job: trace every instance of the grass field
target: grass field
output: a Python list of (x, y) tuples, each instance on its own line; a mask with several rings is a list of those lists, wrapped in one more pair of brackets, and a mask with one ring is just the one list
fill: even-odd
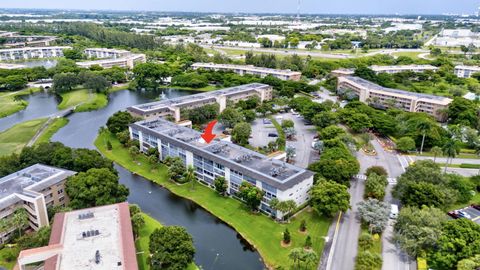
[(68, 124), (69, 120), (66, 118), (58, 118), (54, 120), (53, 121), (46, 130), (44, 130), (35, 143), (36, 144), (44, 143), (45, 142), (49, 142), (52, 136), (59, 130), (63, 127)]
[(58, 106), (59, 109), (62, 110), (82, 104), (76, 108), (75, 112), (89, 111), (99, 109), (106, 106), (108, 103), (108, 99), (106, 95), (101, 93), (96, 93), (92, 92), (90, 95), (89, 90), (85, 89), (81, 89), (61, 94), (62, 102)]
[[(168, 180), (166, 167), (162, 166), (157, 170), (153, 170), (145, 156), (139, 156), (134, 163), (127, 149), (122, 147), (118, 141), (112, 134), (106, 132), (99, 135), (95, 142), (96, 147), (108, 158), (116, 162), (128, 170), (144, 177), (168, 189), (173, 193), (193, 201), (231, 226), (258, 250), (264, 261), (267, 265), (275, 268), (280, 266), (284, 269), (290, 269), (292, 262), (288, 257), (289, 252), (294, 248), (303, 246), (307, 235), (311, 235), (314, 251), (320, 256), (324, 246), (324, 237), (327, 233), (331, 220), (320, 216), (314, 211), (307, 209), (299, 213), (287, 224), (281, 224), (262, 214), (253, 213), (247, 209), (246, 205), (237, 200), (221, 196), (209, 188), (202, 185), (196, 185), (195, 190), (190, 190), (190, 185), (177, 185)], [(282, 235), (287, 227), (291, 234), (291, 245), (287, 247), (281, 247)], [(299, 227), (302, 220), (307, 222), (307, 234), (299, 233)], [(107, 152), (106, 145), (107, 140), (111, 142), (113, 150)]]
[(32, 139), (36, 133), (48, 119), (42, 118), (44, 119), (37, 119), (20, 123), (3, 132), (0, 133), (0, 156), (8, 155), (13, 153), (18, 152)]
[(5, 247), (1, 249), (0, 250), (0, 267), (3, 267), (7, 269), (13, 269), (16, 262), (16, 258), (20, 252), (18, 247)]
[(12, 92), (8, 92), (0, 93), (0, 118), (2, 118), (15, 113), (19, 111), (24, 110), (28, 106), (28, 102), (18, 97), (21, 96), (31, 94), (35, 92), (39, 91), (39, 88), (29, 88), (20, 91)]
[[(153, 218), (143, 212), (142, 214), (145, 220), (145, 224), (140, 231), (138, 239), (135, 242), (137, 254), (137, 259), (139, 267), (139, 270), (146, 270), (151, 269), (147, 263), (147, 258), (149, 253), (148, 248), (149, 250), (149, 237), (152, 232), (157, 228), (161, 228), (163, 225)], [(187, 270), (197, 270), (198, 268), (193, 262), (188, 266)]]
[[(374, 234), (373, 239), (373, 244), (371, 248), (364, 250), (367, 251), (368, 251), (372, 253), (381, 255), (382, 253), (382, 246), (381, 235), (377, 235), (378, 237), (377, 239)], [(370, 234), (368, 227), (363, 224), (362, 223), (361, 228), (360, 235), (365, 234)], [(381, 265), (379, 268), (373, 268), (370, 270), (380, 270), (382, 269)], [(360, 245), (359, 247), (359, 252), (360, 250)]]

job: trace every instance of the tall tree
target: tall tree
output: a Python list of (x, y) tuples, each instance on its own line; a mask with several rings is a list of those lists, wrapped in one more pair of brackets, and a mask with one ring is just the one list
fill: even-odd
[(195, 253), (195, 249), (192, 238), (185, 228), (178, 226), (167, 226), (159, 229), (155, 229), (151, 235), (150, 235), (149, 250), (151, 254), (150, 265), (152, 270), (173, 270), (186, 269), (188, 265), (192, 262)]
[(450, 163), (451, 163), (458, 153), (460, 149), (459, 148), (458, 142), (452, 139), (450, 139), (444, 144), (443, 148), (442, 146), (443, 153), (447, 158), (447, 160), (445, 166), (444, 173), (448, 172), (447, 171), (447, 169), (450, 159)]
[(325, 180), (318, 183), (312, 188), (310, 192), (311, 196), (311, 200), (310, 202), (313, 207), (319, 214), (327, 216), (332, 216), (341, 211), (347, 211), (350, 207), (350, 194), (349, 194), (346, 186), (330, 181)]

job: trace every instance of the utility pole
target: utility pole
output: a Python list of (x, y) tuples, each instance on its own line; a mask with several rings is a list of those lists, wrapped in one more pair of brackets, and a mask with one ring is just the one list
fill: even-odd
[(300, 23), (300, 12), (301, 4), (301, 0), (297, 0), (297, 15), (296, 19), (297, 23)]

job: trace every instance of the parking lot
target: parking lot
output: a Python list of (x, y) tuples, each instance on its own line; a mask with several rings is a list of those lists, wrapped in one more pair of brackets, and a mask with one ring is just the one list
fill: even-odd
[(269, 142), (274, 141), (278, 138), (276, 137), (270, 137), (267, 135), (272, 134), (277, 134), (277, 131), (269, 119), (257, 118), (251, 123), (252, 131), (252, 135), (250, 139), (249, 140), (249, 144), (254, 147), (260, 147), (267, 146)]
[(478, 224), (480, 224), (480, 205), (475, 205), (477, 206), (472, 205), (467, 207), (449, 212), (449, 216), (453, 218), (465, 218), (469, 219)]

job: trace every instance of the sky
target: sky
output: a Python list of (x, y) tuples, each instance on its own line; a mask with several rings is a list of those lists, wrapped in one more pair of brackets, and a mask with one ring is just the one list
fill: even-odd
[[(297, 0), (80, 0), (0, 0), (0, 8), (34, 8), (57, 9), (87, 9), (122, 10), (175, 11), (198, 12), (226, 12), (233, 13), (237, 12), (248, 13), (296, 13), (297, 7)], [(301, 0), (301, 13), (328, 14), (442, 14), (446, 13), (465, 14), (473, 14), (480, 5), (480, 0), (333, 0)]]

